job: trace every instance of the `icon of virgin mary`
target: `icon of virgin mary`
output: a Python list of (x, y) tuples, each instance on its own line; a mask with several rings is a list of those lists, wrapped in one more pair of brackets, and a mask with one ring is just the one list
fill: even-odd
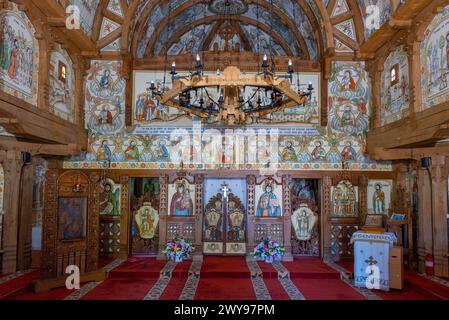
[(273, 189), (272, 185), (269, 181), (265, 186), (265, 190), (259, 199), (257, 209), (256, 216), (263, 217), (281, 217), (281, 208), (277, 196), (273, 193)]
[(176, 191), (173, 196), (171, 201), (170, 212), (171, 215), (182, 216), (188, 216), (193, 215), (193, 202), (190, 195), (190, 190), (186, 186), (185, 181), (181, 181), (176, 183)]

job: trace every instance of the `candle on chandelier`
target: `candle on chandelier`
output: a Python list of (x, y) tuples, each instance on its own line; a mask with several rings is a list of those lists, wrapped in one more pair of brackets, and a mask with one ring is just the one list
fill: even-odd
[(176, 74), (176, 63), (177, 62), (173, 61), (171, 69), (171, 73), (174, 74)]

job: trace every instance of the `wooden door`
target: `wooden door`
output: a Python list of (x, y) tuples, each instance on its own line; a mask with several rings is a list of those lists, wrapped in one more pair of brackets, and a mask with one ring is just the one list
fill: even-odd
[(240, 199), (236, 196), (230, 193), (225, 197), (220, 193), (210, 199), (209, 203), (205, 206), (203, 221), (203, 253), (210, 255), (246, 255), (246, 214), (244, 206)]

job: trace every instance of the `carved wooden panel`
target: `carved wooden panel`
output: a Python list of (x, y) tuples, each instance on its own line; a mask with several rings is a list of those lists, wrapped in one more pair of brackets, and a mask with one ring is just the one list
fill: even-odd
[[(89, 176), (80, 171), (69, 171), (49, 170), (45, 187), (45, 204), (43, 230), (43, 256), (42, 273), (44, 278), (60, 277), (65, 275), (65, 270), (68, 265), (77, 265), (81, 272), (86, 272), (96, 270), (98, 266), (99, 246), (99, 194), (100, 190), (99, 179), (99, 175), (95, 172), (90, 172)], [(58, 226), (58, 214), (59, 198), (87, 198), (87, 212), (85, 224), (86, 231), (85, 236), (77, 239), (65, 240), (59, 237)]]
[(174, 218), (169, 216), (167, 219), (167, 239), (174, 239), (177, 235), (185, 238), (194, 242), (195, 240), (195, 222), (194, 217), (181, 217), (183, 218), (178, 217)]
[(100, 255), (103, 257), (116, 257), (120, 252), (120, 234), (121, 236), (120, 227), (120, 217), (110, 216), (101, 216), (100, 219)]
[(254, 228), (254, 237), (256, 242), (257, 242), (263, 239), (269, 238), (274, 241), (281, 243), (285, 242), (284, 241), (284, 224), (282, 218), (256, 218)]
[(358, 225), (349, 225), (331, 224), (331, 247), (330, 252), (332, 257), (337, 260), (341, 258), (349, 257), (353, 257), (353, 244), (350, 243), (351, 238), (354, 232), (355, 232), (359, 229)]

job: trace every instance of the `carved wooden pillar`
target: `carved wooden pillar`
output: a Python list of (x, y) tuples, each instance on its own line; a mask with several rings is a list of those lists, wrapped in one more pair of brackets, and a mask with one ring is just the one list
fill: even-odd
[(331, 230), (329, 218), (330, 216), (330, 204), (331, 198), (330, 194), (332, 183), (332, 179), (329, 175), (323, 178), (321, 187), (322, 191), (321, 206), (322, 210), (321, 219), (322, 231), (321, 229), (322, 239), (322, 257), (325, 259), (332, 257), (331, 252)]
[(415, 117), (415, 113), (421, 111), (421, 74), (420, 51), (420, 42), (414, 41), (407, 47), (407, 51), (409, 55), (409, 70), (410, 74), (409, 79), (410, 79), (409, 92), (410, 101), (409, 110), (410, 117), (413, 118)]
[(432, 251), (432, 238), (431, 215), (431, 192), (430, 179), (429, 174), (426, 169), (420, 168), (418, 171), (419, 199), (418, 206), (419, 210), (418, 241), (418, 246), (417, 248), (419, 263), (418, 267), (420, 272), (424, 272), (424, 261), (426, 254), (430, 254)]
[(159, 249), (158, 259), (164, 260), (165, 258), (161, 251), (165, 248), (167, 240), (167, 216), (168, 194), (168, 183), (169, 177), (166, 175), (160, 177), (159, 182), (160, 180), (160, 191), (159, 214)]
[(431, 199), (432, 203), (433, 225), (433, 230), (432, 230), (435, 271), (435, 275), (438, 276), (448, 277), (449, 273), (448, 256), (448, 232), (447, 228), (448, 192), (448, 176), (447, 161), (445, 156), (436, 156), (432, 158), (432, 165), (430, 169), (432, 180), (432, 192)]
[(17, 258), (18, 238), (19, 216), (20, 190), (21, 173), (23, 164), (22, 156), (21, 152), (15, 151), (1, 151), (0, 158), (3, 158), (4, 180), (4, 214), (3, 237), (3, 260), (2, 273), (9, 273), (17, 271)]
[(19, 235), (18, 240), (17, 263), (17, 269), (22, 270), (29, 269), (31, 265), (31, 252), (32, 230), (32, 218), (33, 196), (33, 185), (35, 169), (35, 164), (25, 164), (22, 169), (22, 178), (20, 182), (20, 190), (21, 188), (20, 197), (19, 220)]
[(291, 221), (291, 194), (290, 190), (291, 176), (286, 175), (282, 177), (283, 201), (283, 220), (284, 246), (286, 251), (283, 260), (286, 261), (293, 261), (292, 249), (291, 242), (291, 232), (292, 228)]
[(252, 253), (255, 246), (254, 226), (255, 222), (255, 191), (256, 177), (252, 175), (247, 176), (247, 246), (246, 250), (248, 256)]
[(129, 184), (130, 180), (128, 176), (120, 176), (121, 193), (120, 197), (121, 197), (120, 225), (120, 246), (119, 259), (127, 259), (130, 253), (130, 229), (129, 229), (132, 218), (130, 207)]
[(199, 255), (202, 256), (202, 250), (203, 246), (202, 241), (203, 219), (204, 197), (203, 187), (204, 185), (204, 175), (195, 175), (194, 179), (195, 183), (195, 193), (196, 197), (195, 202), (196, 203), (195, 208), (195, 246), (196, 250), (195, 251), (195, 255)]

